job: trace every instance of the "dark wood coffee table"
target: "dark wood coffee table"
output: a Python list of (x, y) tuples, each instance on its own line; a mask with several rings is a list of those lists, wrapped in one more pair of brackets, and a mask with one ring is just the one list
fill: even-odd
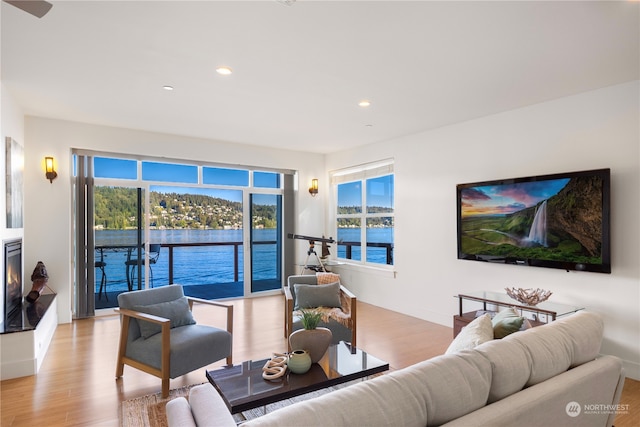
[(330, 346), (324, 357), (305, 374), (296, 374), (289, 372), (279, 379), (271, 381), (262, 378), (262, 369), (267, 359), (256, 361), (246, 361), (241, 364), (217, 369), (206, 372), (206, 376), (220, 394), (232, 414), (237, 413), (346, 382), (383, 372), (389, 369), (389, 364), (370, 355), (363, 351), (344, 342)]

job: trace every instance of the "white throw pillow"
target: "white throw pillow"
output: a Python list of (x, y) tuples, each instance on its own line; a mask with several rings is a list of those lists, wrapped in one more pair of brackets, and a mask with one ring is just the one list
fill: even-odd
[(489, 314), (485, 314), (475, 319), (466, 326), (462, 328), (460, 332), (455, 338), (446, 351), (445, 354), (455, 353), (462, 350), (468, 349), (472, 349), (485, 342), (493, 340), (493, 327), (490, 315)]

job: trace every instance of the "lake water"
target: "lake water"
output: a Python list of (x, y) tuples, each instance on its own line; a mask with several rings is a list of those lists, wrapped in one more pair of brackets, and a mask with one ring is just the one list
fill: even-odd
[[(199, 285), (234, 282), (235, 267), (234, 262), (234, 245), (219, 246), (186, 247), (174, 248), (173, 259), (173, 282), (185, 285)], [(210, 230), (172, 229), (170, 230), (150, 230), (150, 242), (163, 244), (179, 243), (243, 242), (243, 230)], [(127, 249), (103, 250), (109, 292), (127, 290), (126, 269)], [(254, 280), (276, 279), (275, 257), (277, 248), (274, 244), (255, 245), (253, 264)], [(136, 230), (95, 230), (95, 246), (136, 245)], [(165, 284), (169, 283), (168, 262), (168, 248), (162, 248), (157, 263), (152, 265), (154, 283)], [(367, 231), (369, 241), (391, 243), (393, 239), (393, 228), (372, 228)], [(254, 229), (253, 234), (253, 241), (276, 241), (276, 229)], [(386, 248), (368, 248), (368, 260), (385, 264), (386, 260)], [(359, 241), (359, 229), (340, 229), (339, 238), (345, 241)], [(243, 282), (244, 256), (242, 244), (238, 248), (238, 281)], [(345, 245), (330, 244), (332, 256), (336, 254), (340, 257), (344, 257), (346, 252)], [(353, 246), (352, 259), (360, 259), (361, 249)], [(99, 287), (101, 270), (96, 269), (96, 293)], [(96, 251), (96, 261), (99, 261), (100, 251)], [(320, 245), (316, 249), (319, 255)]]
[[(368, 242), (385, 243), (394, 243), (394, 228), (387, 227), (385, 228), (369, 228), (366, 230)], [(387, 249), (383, 247), (379, 248), (375, 247), (367, 247), (367, 262), (386, 264)], [(358, 228), (341, 228), (338, 232), (337, 241), (354, 242), (361, 242), (360, 232), (362, 231)], [(361, 260), (361, 247), (353, 245), (351, 259), (356, 260)], [(345, 258), (347, 249), (345, 245), (338, 245), (337, 257), (341, 258)], [(334, 250), (330, 250), (332, 254), (335, 254)], [(332, 249), (335, 248), (335, 244), (332, 244)]]

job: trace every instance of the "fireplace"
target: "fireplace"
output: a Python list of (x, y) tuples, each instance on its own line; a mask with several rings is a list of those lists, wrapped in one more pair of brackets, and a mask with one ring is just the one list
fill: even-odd
[(10, 320), (21, 312), (22, 298), (22, 239), (10, 241), (4, 241), (4, 269), (5, 273), (4, 284), (5, 306), (4, 305), (5, 320), (11, 324)]
[(55, 293), (42, 294), (34, 303), (23, 302), (22, 296), (24, 287), (23, 266), (23, 257), (26, 253), (22, 238), (2, 240), (4, 256), (2, 284), (0, 288), (4, 293), (0, 298), (2, 306), (0, 312), (0, 346), (3, 350), (0, 360), (0, 379), (2, 380), (36, 374), (41, 366), (58, 323), (56, 297)]

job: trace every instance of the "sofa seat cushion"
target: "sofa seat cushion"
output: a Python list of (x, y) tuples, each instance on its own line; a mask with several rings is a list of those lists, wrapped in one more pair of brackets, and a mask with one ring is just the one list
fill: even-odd
[(599, 427), (612, 425), (616, 411), (600, 410), (591, 411), (583, 410), (575, 417), (567, 415), (567, 406), (574, 401), (583, 408), (587, 405), (614, 405), (618, 402), (624, 378), (621, 360), (612, 356), (605, 356), (591, 362), (579, 366), (534, 386), (525, 389), (513, 395), (484, 407), (472, 413), (445, 424), (446, 427), (511, 427), (515, 426), (530, 427), (547, 427), (551, 426), (574, 427)]
[(388, 425), (409, 426), (436, 426), (466, 414), (485, 406), (488, 397), (491, 381), (491, 367), (489, 361), (479, 354), (465, 351), (456, 354), (440, 356), (403, 369), (343, 388), (311, 400), (298, 403), (278, 410), (247, 422), (244, 427), (300, 424), (308, 427), (319, 426)]
[(530, 354), (520, 343), (513, 341), (493, 340), (479, 346), (474, 350), (490, 360), (492, 371), (491, 387), (487, 403), (491, 403), (502, 399), (523, 389), (530, 377), (532, 363)]
[(563, 317), (553, 322), (555, 328), (563, 332), (566, 337), (570, 337), (570, 341), (573, 351), (572, 350), (571, 368), (593, 360), (599, 355), (604, 329), (604, 322), (601, 316), (591, 312), (585, 311), (579, 311), (569, 316)]
[(528, 350), (532, 361), (530, 377), (526, 385), (530, 386), (544, 381), (569, 369), (595, 359), (598, 355), (602, 341), (603, 331), (603, 322), (601, 316), (587, 311), (580, 311), (548, 324), (505, 337), (504, 340), (513, 340), (518, 342)]
[(423, 379), (427, 389), (427, 426), (438, 425), (459, 417), (484, 406), (487, 401), (491, 385), (491, 366), (487, 359), (472, 351), (464, 350), (456, 354), (440, 356), (425, 362), (425, 366), (417, 366), (423, 375)]
[(556, 329), (548, 328), (548, 324), (540, 327), (530, 329), (517, 334), (512, 334), (505, 338), (516, 341), (524, 347), (529, 352), (532, 363), (530, 377), (525, 386), (535, 385), (568, 370), (571, 364), (573, 350), (571, 341), (560, 331)]

